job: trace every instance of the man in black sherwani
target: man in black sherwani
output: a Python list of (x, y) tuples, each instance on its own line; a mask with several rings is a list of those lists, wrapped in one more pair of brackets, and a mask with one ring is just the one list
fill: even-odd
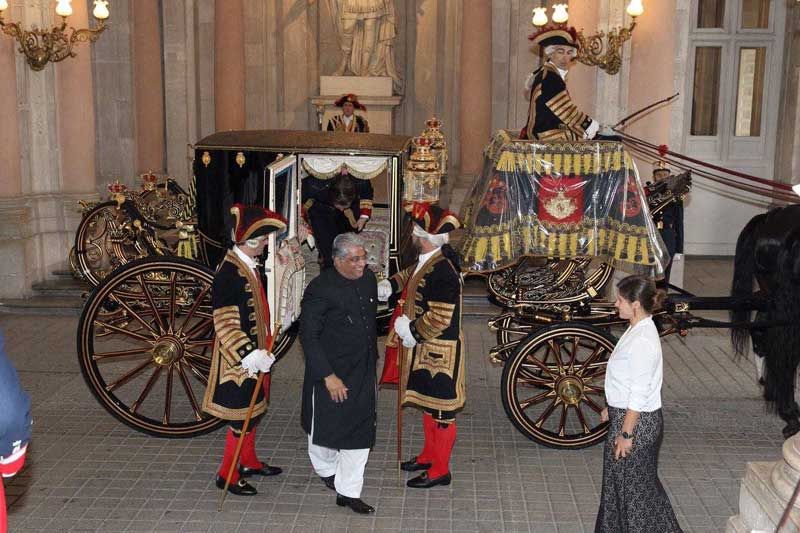
[(375, 510), (360, 499), (364, 472), (370, 449), (374, 444), (376, 435), (377, 283), (375, 276), (366, 266), (367, 256), (362, 239), (352, 232), (337, 235), (333, 243), (333, 267), (324, 271), (308, 285), (303, 298), (300, 325), (300, 338), (306, 359), (301, 416), (302, 427), (308, 435), (309, 456), (316, 472), (327, 486), (337, 492), (336, 505), (349, 507), (356, 513), (371, 514)]
[[(682, 197), (677, 199), (654, 216), (654, 221), (667, 249), (669, 260), (664, 272), (664, 279), (657, 283), (658, 287), (668, 291), (671, 271), (675, 254), (683, 254), (684, 242), (684, 210)], [(665, 161), (659, 160), (653, 170), (653, 179), (657, 183), (667, 180), (670, 176), (670, 170), (667, 166)]]

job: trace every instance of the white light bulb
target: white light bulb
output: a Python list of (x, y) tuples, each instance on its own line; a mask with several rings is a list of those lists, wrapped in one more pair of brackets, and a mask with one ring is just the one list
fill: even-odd
[(630, 0), (630, 1), (626, 9), (626, 11), (631, 17), (635, 18), (643, 14), (644, 10), (642, 0)]
[(553, 13), (552, 18), (553, 22), (560, 24), (566, 23), (568, 19), (567, 4), (553, 4)]
[(57, 14), (62, 17), (69, 17), (73, 12), (71, 5), (71, 0), (57, 0), (56, 11)]
[(8, 4), (7, 0), (0, 0), (0, 12), (4, 11), (8, 8)]
[(547, 24), (548, 20), (546, 13), (546, 8), (542, 7), (533, 8), (533, 14), (532, 21), (533, 25), (539, 27), (543, 26)]
[(100, 20), (104, 20), (108, 18), (110, 14), (108, 7), (108, 0), (94, 0), (94, 4), (93, 15), (96, 19)]

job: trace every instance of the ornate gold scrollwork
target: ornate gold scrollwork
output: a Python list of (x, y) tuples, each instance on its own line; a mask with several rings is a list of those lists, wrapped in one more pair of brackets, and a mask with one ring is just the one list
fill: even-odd
[(631, 39), (635, 24), (634, 20), (629, 27), (623, 27), (606, 32), (602, 31), (594, 35), (585, 36), (581, 30), (577, 35), (580, 46), (577, 56), (577, 60), (584, 64), (591, 66), (596, 66), (604, 70), (609, 74), (613, 75), (618, 73), (622, 64), (622, 48), (625, 42)]

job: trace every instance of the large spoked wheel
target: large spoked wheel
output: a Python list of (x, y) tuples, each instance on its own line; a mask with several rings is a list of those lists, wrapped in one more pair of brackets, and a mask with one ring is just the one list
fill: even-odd
[(525, 436), (536, 442), (552, 448), (575, 449), (592, 446), (605, 438), (608, 424), (599, 421), (603, 403), (606, 363), (617, 341), (609, 334), (595, 327), (579, 323), (561, 323), (542, 327), (521, 342), (504, 366), (501, 381), (503, 406), (513, 425)]
[(211, 301), (212, 271), (202, 265), (176, 257), (162, 258), (154, 257), (133, 261), (111, 273), (92, 293), (87, 301), (79, 323), (77, 343), (82, 373), (92, 392), (104, 408), (125, 424), (144, 433), (161, 437), (193, 437), (216, 429), (223, 422), (202, 412), (201, 405), (210, 368), (214, 334)]

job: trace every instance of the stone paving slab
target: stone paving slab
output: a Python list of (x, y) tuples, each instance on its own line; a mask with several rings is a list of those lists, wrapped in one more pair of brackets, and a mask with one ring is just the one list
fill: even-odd
[[(101, 409), (81, 377), (75, 352), (76, 318), (70, 317), (35, 318), (10, 315), (0, 316), (0, 326), (7, 338), (7, 347), (34, 402), (34, 432), (28, 464), (19, 476), (6, 483), (10, 508), (10, 531), (214, 531), (337, 532), (341, 531), (574, 532), (593, 531), (602, 475), (602, 446), (576, 451), (553, 450), (531, 442), (513, 428), (502, 407), (499, 390), (501, 367), (492, 366), (485, 355), (495, 340), (482, 317), (465, 320), (468, 348), (468, 404), (459, 419), (459, 433), (452, 461), (453, 485), (425, 491), (406, 489), (396, 469), (395, 392), (386, 389), (380, 393), (378, 439), (367, 466), (363, 498), (377, 508), (376, 516), (362, 517), (335, 505), (334, 496), (313, 473), (306, 452), (306, 439), (299, 425), (300, 395), (303, 365), (299, 344), (274, 368), (271, 406), (259, 430), (258, 449), (264, 459), (285, 469), (283, 475), (257, 482), (258, 496), (245, 499), (229, 496), (222, 513), (215, 511), (220, 494), (213, 482), (223, 439), (222, 431), (186, 440), (155, 439), (129, 429)], [(728, 517), (738, 512), (739, 481), (747, 461), (774, 461), (780, 457), (782, 422), (765, 414), (751, 361), (733, 358), (725, 330), (696, 330), (685, 338), (673, 336), (664, 340), (665, 371), (664, 402), (666, 433), (660, 461), (660, 474), (685, 531), (723, 531)], [(719, 278), (730, 274), (726, 261), (688, 261), (687, 280), (712, 295), (725, 294)], [(422, 445), (418, 412), (405, 410), (404, 454), (411, 457)]]

